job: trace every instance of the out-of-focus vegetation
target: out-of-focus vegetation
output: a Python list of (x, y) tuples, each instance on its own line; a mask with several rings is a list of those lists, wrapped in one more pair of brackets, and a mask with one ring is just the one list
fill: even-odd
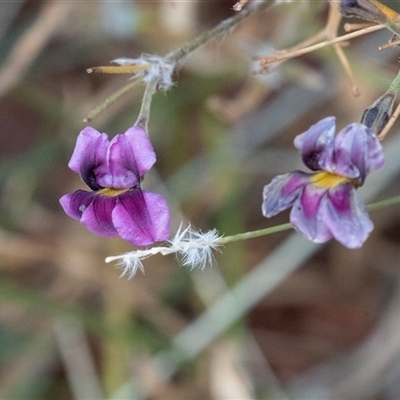
[[(64, 194), (85, 186), (78, 177), (66, 166), (86, 115), (127, 82), (127, 76), (86, 74), (85, 70), (122, 56), (134, 58), (143, 52), (164, 54), (233, 14), (233, 1), (211, 2), (122, 2), (17, 1), (0, 3), (0, 372), (0, 399), (184, 399), (371, 398), (400, 398), (399, 274), (400, 208), (395, 206), (370, 213), (376, 228), (361, 250), (347, 250), (337, 243), (317, 246), (306, 256), (298, 256), (306, 242), (299, 242), (299, 252), (287, 241), (297, 234), (289, 232), (227, 245), (216, 255), (216, 263), (202, 271), (184, 269), (173, 257), (152, 257), (145, 261), (146, 275), (139, 273), (131, 280), (119, 277), (121, 271), (104, 261), (105, 257), (133, 250), (126, 242), (96, 236), (63, 214), (58, 199)], [(184, 220), (203, 230), (216, 228), (222, 234), (232, 234), (288, 222), (287, 212), (269, 221), (261, 216), (261, 189), (274, 175), (302, 167), (292, 143), (294, 137), (325, 116), (336, 115), (339, 128), (358, 120), (362, 111), (387, 89), (398, 70), (398, 49), (379, 52), (377, 47), (390, 39), (390, 33), (381, 31), (352, 41), (346, 49), (362, 95), (354, 97), (348, 80), (332, 49), (328, 48), (281, 64), (269, 75), (252, 74), (258, 67), (251, 57), (294, 45), (324, 28), (329, 2), (294, 2), (268, 8), (217, 40), (195, 52), (174, 77), (176, 84), (168, 93), (158, 93), (153, 100), (149, 132), (159, 160), (142, 185), (164, 194), (172, 207), (172, 231)], [(200, 318), (220, 298), (245, 279), (251, 271), (264, 265), (272, 280), (288, 257), (298, 269), (262, 299), (254, 298), (253, 308), (236, 314), (231, 309), (216, 318), (230, 321), (222, 333), (196, 351), (211, 325)], [(111, 136), (125, 132), (136, 120), (144, 87), (138, 86), (89, 124)], [(376, 200), (398, 194), (399, 170), (395, 128), (383, 145), (388, 151), (386, 173), (375, 172)], [(190, 332), (192, 341), (183, 345), (182, 332)], [(175, 363), (182, 351), (188, 354)], [(164, 359), (162, 370), (156, 362)]]

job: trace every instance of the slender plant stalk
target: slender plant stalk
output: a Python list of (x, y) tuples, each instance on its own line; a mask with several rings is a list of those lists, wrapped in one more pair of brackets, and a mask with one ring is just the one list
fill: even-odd
[(289, 223), (285, 223), (287, 224), (283, 224), (267, 228), (254, 231), (247, 232), (223, 237), (218, 240), (218, 244), (224, 244), (244, 240), (255, 238), (287, 230), (291, 229), (292, 225)]
[(177, 63), (181, 62), (192, 52), (204, 44), (214, 39), (223, 33), (227, 31), (248, 17), (265, 8), (266, 8), (275, 2), (271, 0), (266, 0), (262, 2), (255, 2), (249, 5), (234, 16), (223, 21), (212, 29), (201, 34), (192, 41), (166, 55), (166, 60)]
[(324, 41), (311, 46), (296, 50), (292, 52), (282, 53), (270, 56), (265, 56), (255, 57), (255, 58), (266, 64), (300, 56), (320, 49), (329, 46), (370, 33), (386, 28), (382, 25), (374, 25), (363, 29), (329, 40)]
[(85, 124), (91, 121), (98, 116), (121, 97), (136, 86), (139, 82), (138, 80), (131, 80), (121, 88), (110, 96), (107, 100), (98, 106), (88, 114), (88, 115), (84, 120)]
[(148, 123), (150, 115), (150, 111), (152, 98), (157, 89), (157, 80), (153, 78), (146, 86), (145, 92), (142, 100), (141, 107), (138, 117), (134, 125), (141, 127), (145, 132), (148, 132)]
[(370, 211), (378, 209), (387, 207), (392, 205), (399, 204), (400, 204), (400, 196), (396, 196), (382, 201), (377, 202), (367, 205), (366, 209), (367, 208)]
[[(102, 349), (103, 353), (102, 378), (104, 389), (107, 395), (109, 395), (114, 392), (127, 380), (130, 374), (126, 372), (129, 370), (129, 347), (122, 341), (109, 338), (102, 342), (103, 347)], [(129, 318), (132, 328), (134, 327), (134, 320), (130, 317), (131, 305), (125, 297), (121, 296), (120, 285), (115, 283), (115, 271), (107, 270), (103, 270), (104, 288), (104, 296), (103, 300), (104, 304), (104, 314), (103, 318), (105, 322), (111, 326), (116, 326), (123, 325)]]
[[(165, 56), (165, 61), (170, 63), (177, 64), (183, 63), (187, 56), (201, 46), (214, 39), (221, 34), (227, 31), (246, 18), (250, 16), (273, 3), (273, 0), (267, 0), (260, 3), (255, 3), (234, 16), (223, 21), (214, 28), (201, 34), (192, 41), (177, 49), (171, 52)], [(135, 124), (147, 132), (148, 132), (147, 128), (150, 115), (150, 108), (153, 95), (157, 92), (157, 82), (155, 78), (147, 84), (143, 98), (140, 112)]]
[(399, 104), (393, 113), (388, 122), (380, 133), (378, 137), (381, 141), (385, 138), (387, 134), (393, 126), (396, 121), (400, 115), (400, 104)]
[[(388, 122), (379, 134), (378, 137), (381, 141), (385, 138), (387, 134), (390, 130), (398, 118), (400, 114), (400, 104), (392, 114)], [(400, 91), (400, 69), (397, 75), (391, 84), (387, 92), (393, 92), (397, 96)]]
[[(189, 54), (202, 45), (214, 39), (218, 36), (227, 31), (248, 17), (265, 8), (266, 8), (275, 2), (272, 0), (266, 0), (262, 2), (254, 2), (234, 16), (223, 21), (214, 28), (201, 34), (193, 40), (166, 55), (164, 59), (167, 63), (182, 64)], [(150, 82), (146, 88), (140, 113), (136, 123), (138, 125), (147, 132), (147, 127), (152, 97), (156, 91), (156, 82)], [(88, 123), (99, 115), (128, 91), (133, 88), (138, 80), (130, 81), (130, 82), (114, 93), (103, 103), (94, 109), (83, 121)], [(121, 69), (121, 73), (127, 73), (130, 67), (124, 66), (114, 66), (110, 67), (93, 67), (88, 70), (89, 73), (97, 72), (116, 73), (118, 69)], [(141, 69), (148, 69), (148, 65), (139, 67)], [(139, 66), (130, 66), (136, 70)]]
[[(224, 244), (244, 240), (255, 238), (291, 229), (293, 227), (289, 222), (284, 224), (278, 225), (271, 227), (254, 231), (247, 232), (223, 237), (218, 240), (218, 244)], [(397, 204), (400, 204), (400, 196), (397, 196), (381, 201), (370, 204), (366, 206), (367, 210), (371, 211), (386, 207)]]

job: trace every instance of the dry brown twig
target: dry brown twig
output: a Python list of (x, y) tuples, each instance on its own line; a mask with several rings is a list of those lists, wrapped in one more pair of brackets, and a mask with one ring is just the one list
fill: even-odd
[[(343, 42), (384, 28), (383, 25), (369, 25), (362, 24), (363, 28), (339, 37), (337, 34), (341, 19), (338, 2), (330, 2), (330, 7), (328, 19), (325, 28), (312, 37), (289, 49), (276, 52), (274, 55), (255, 57), (255, 59), (260, 61), (261, 69), (256, 73), (264, 73), (269, 72), (272, 68), (272, 63), (276, 66), (283, 61), (316, 51), (327, 46), (333, 46), (336, 53), (352, 85), (352, 90), (354, 95), (359, 95), (359, 91), (349, 63), (342, 49)], [(325, 37), (327, 40), (320, 42)], [(349, 23), (346, 28), (350, 28)]]

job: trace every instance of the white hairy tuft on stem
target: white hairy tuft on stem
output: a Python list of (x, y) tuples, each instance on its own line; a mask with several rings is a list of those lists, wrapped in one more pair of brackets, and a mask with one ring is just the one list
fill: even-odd
[(123, 269), (121, 276), (127, 275), (129, 279), (133, 277), (139, 269), (144, 273), (143, 260), (153, 255), (159, 254), (163, 255), (176, 254), (180, 259), (181, 264), (192, 269), (197, 268), (204, 269), (207, 265), (211, 265), (214, 262), (213, 251), (218, 250), (222, 243), (218, 243), (222, 237), (218, 233), (216, 229), (202, 233), (204, 232), (192, 229), (190, 224), (183, 230), (182, 223), (174, 237), (168, 242), (168, 246), (153, 247), (148, 249), (138, 250), (116, 256), (107, 257), (105, 260), (106, 263), (117, 261), (117, 265)]

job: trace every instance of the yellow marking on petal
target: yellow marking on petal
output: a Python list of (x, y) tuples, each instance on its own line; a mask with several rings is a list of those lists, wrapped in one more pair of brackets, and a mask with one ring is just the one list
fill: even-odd
[(101, 195), (109, 197), (114, 197), (119, 195), (129, 190), (130, 189), (121, 189), (109, 188), (105, 188), (100, 190), (97, 192)]
[(312, 184), (319, 187), (328, 188), (332, 188), (342, 183), (344, 183), (348, 182), (352, 183), (352, 180), (346, 177), (339, 175), (327, 172), (319, 172), (314, 175), (311, 179)]
[(399, 15), (397, 12), (388, 7), (376, 0), (369, 0), (369, 2), (373, 4), (390, 20), (394, 22)]

